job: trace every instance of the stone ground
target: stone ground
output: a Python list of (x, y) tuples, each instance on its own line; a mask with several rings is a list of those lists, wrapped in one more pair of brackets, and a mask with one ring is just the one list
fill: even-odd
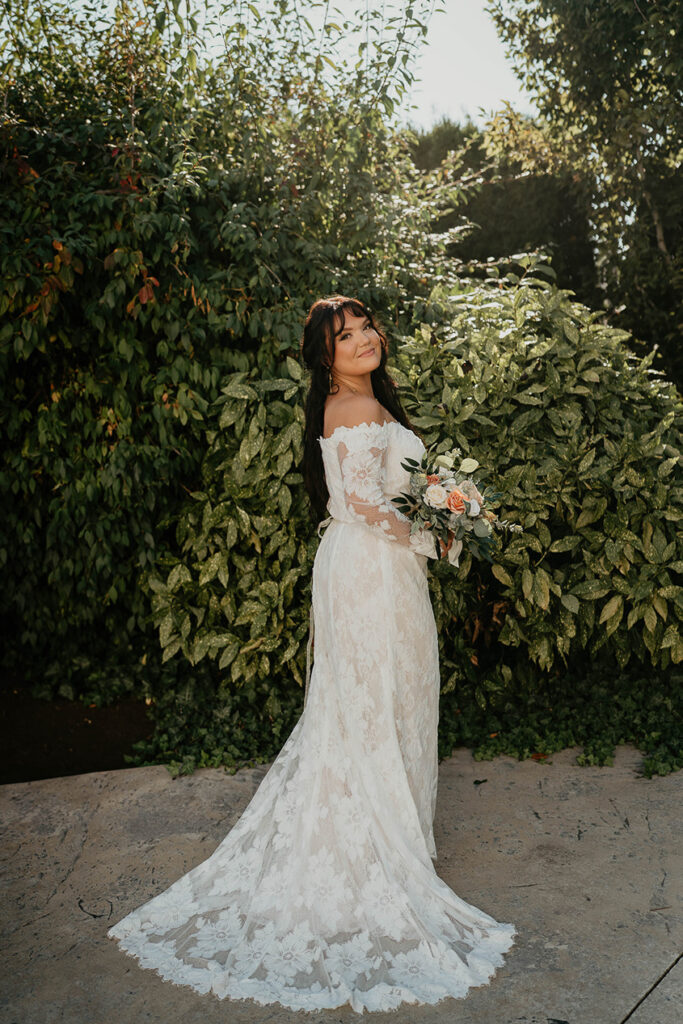
[[(574, 762), (580, 748), (567, 749), (542, 762), (505, 757), (477, 763), (466, 748), (441, 763), (435, 830), (438, 873), (463, 899), (519, 929), (515, 944), (490, 984), (470, 990), (466, 998), (365, 1016), (378, 1024), (679, 1024), (683, 1015), (682, 815), (683, 773), (648, 779), (639, 776), (640, 753), (632, 746), (620, 746), (611, 767), (580, 767)], [(348, 1007), (312, 1014), (219, 999), (167, 983), (123, 953), (105, 934), (109, 926), (210, 855), (247, 804), (267, 768), (243, 770), (234, 776), (209, 768), (174, 780), (162, 765), (0, 786), (0, 816), (3, 828), (0, 930), (3, 934), (1, 1024), (350, 1024), (362, 1018)]]

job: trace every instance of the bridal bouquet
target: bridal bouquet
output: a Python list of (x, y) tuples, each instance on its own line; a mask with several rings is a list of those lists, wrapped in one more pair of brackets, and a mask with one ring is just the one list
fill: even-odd
[[(437, 558), (440, 557), (439, 537), (447, 544), (449, 531), (454, 535), (448, 553), (448, 561), (458, 567), (460, 554), (465, 543), (474, 556), (492, 562), (491, 554), (495, 547), (494, 529), (522, 532), (522, 526), (500, 519), (487, 506), (487, 502), (497, 500), (503, 496), (487, 487), (481, 493), (471, 475), (480, 467), (474, 458), (463, 458), (459, 448), (434, 456), (431, 448), (424, 453), (420, 462), (407, 457), (400, 465), (410, 473), (410, 494), (403, 493), (392, 499), (400, 511), (415, 524), (415, 529), (430, 528), (434, 535)], [(458, 469), (453, 468), (459, 462)]]

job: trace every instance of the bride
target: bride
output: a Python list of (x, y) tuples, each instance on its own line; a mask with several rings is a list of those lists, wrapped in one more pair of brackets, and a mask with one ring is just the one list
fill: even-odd
[[(158, 895), (123, 918), (108, 933), (127, 952), (167, 980), (218, 996), (312, 1011), (349, 1004), (356, 1012), (392, 1010), (402, 1003), (431, 1004), (489, 982), (514, 942), (515, 925), (502, 923), (457, 896), (435, 873), (433, 823), (437, 785), (437, 738), (439, 683), (438, 640), (428, 589), (427, 560), (438, 555), (429, 529), (410, 535), (410, 523), (389, 500), (408, 485), (402, 459), (420, 458), (425, 446), (411, 427), (386, 369), (387, 340), (369, 310), (358, 300), (336, 296), (315, 301), (305, 322), (301, 353), (312, 378), (306, 404), (303, 473), (312, 508), (325, 530), (314, 560), (312, 583), (313, 663), (302, 715), (245, 811), (212, 855)], [(441, 558), (450, 547), (439, 541)]]

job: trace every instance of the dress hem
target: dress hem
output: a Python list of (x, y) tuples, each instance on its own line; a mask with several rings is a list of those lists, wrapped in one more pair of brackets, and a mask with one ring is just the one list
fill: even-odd
[[(347, 1005), (358, 1014), (396, 1010), (405, 1005), (435, 1005), (449, 998), (464, 999), (471, 990), (488, 984), (502, 966), (506, 966), (503, 956), (517, 944), (518, 929), (511, 923), (502, 923), (488, 933), (467, 956), (476, 966), (467, 965), (473, 977), (464, 984), (462, 979), (449, 991), (446, 974), (443, 983), (427, 982), (424, 988), (401, 985), (376, 985), (367, 990), (349, 988), (342, 985), (336, 990), (312, 992), (307, 999), (287, 999), (282, 988), (278, 988), (278, 997), (262, 998), (257, 994), (243, 991), (250, 986), (247, 979), (242, 979), (218, 992), (215, 984), (197, 985), (190, 980), (182, 981), (157, 958), (146, 952), (141, 953), (126, 942), (127, 935), (116, 935), (117, 924), (107, 932), (107, 937), (115, 941), (120, 948), (137, 961), (143, 969), (151, 970), (164, 980), (180, 988), (189, 988), (201, 995), (210, 995), (221, 1001), (251, 1002), (263, 1006), (278, 1005), (289, 1010), (314, 1013), (329, 1009), (338, 1009)], [(254, 979), (252, 984), (264, 987), (264, 982)], [(217, 980), (220, 987), (220, 975), (217, 970)], [(372, 999), (363, 998), (369, 994)]]

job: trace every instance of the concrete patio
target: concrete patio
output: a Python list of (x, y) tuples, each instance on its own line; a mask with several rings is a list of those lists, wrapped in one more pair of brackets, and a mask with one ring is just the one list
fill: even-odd
[[(490, 984), (469, 991), (468, 998), (365, 1016), (378, 1024), (566, 1024), (679, 1024), (683, 1020), (682, 773), (647, 780), (637, 774), (642, 755), (633, 747), (621, 746), (611, 767), (578, 767), (574, 761), (581, 748), (567, 749), (540, 763), (502, 757), (476, 763), (467, 749), (459, 749), (441, 765), (435, 829), (438, 873), (463, 899), (519, 929), (515, 944)], [(234, 776), (210, 768), (173, 780), (163, 765), (1, 786), (3, 982), (0, 1003), (1, 1024), (286, 1024), (346, 1024), (362, 1019), (348, 1007), (312, 1014), (219, 999), (167, 983), (126, 955), (105, 935), (109, 926), (211, 854), (247, 804), (267, 768), (243, 770)]]

